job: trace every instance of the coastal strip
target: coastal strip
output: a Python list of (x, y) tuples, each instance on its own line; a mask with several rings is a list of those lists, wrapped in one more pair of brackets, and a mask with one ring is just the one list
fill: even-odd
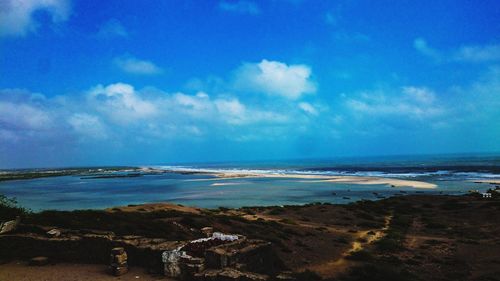
[[(271, 178), (298, 179), (307, 180), (307, 182), (321, 182), (342, 183), (346, 183), (364, 185), (389, 185), (392, 187), (408, 187), (422, 189), (432, 189), (437, 188), (436, 184), (421, 181), (390, 178), (361, 176), (334, 176), (311, 174), (285, 173), (261, 173), (250, 171), (229, 171), (199, 170), (198, 173), (212, 176), (215, 178), (205, 179), (194, 179), (190, 181), (200, 181), (213, 180), (213, 181), (222, 180), (248, 178)], [(175, 170), (174, 172), (182, 172), (182, 170)], [(224, 185), (222, 184), (211, 184), (214, 185)]]

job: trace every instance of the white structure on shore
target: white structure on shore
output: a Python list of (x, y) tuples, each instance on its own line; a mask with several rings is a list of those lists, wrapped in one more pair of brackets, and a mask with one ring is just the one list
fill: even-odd
[(486, 193), (482, 193), (482, 197), (485, 198), (491, 198), (492, 197), (491, 193), (485, 192)]

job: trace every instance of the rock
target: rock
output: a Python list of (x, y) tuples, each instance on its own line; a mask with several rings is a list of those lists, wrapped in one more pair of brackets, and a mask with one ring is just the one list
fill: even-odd
[(180, 259), (181, 257), (186, 255), (186, 252), (177, 250), (169, 250), (171, 251), (167, 251), (163, 252), (162, 256), (162, 260), (164, 264), (164, 275), (170, 277), (176, 278), (180, 276), (181, 274)]
[(203, 272), (203, 270), (205, 270), (204, 264), (190, 264), (184, 263), (186, 264), (181, 264), (182, 277), (183, 275), (184, 277), (184, 279), (189, 279), (190, 277), (195, 275), (195, 274)]
[(225, 269), (216, 271), (210, 271), (205, 273), (204, 276), (205, 280), (214, 281), (264, 281), (268, 280), (268, 276), (247, 272), (243, 272), (230, 268)]
[(115, 247), (117, 248), (113, 248), (111, 251), (112, 254), (115, 255), (123, 254), (125, 250), (124, 249), (123, 247)]
[(128, 267), (111, 267), (111, 274), (115, 276), (120, 276), (126, 274), (128, 271)]
[(292, 272), (286, 271), (278, 274), (275, 278), (275, 280), (280, 281), (295, 281), (296, 279), (295, 277), (294, 279)]
[(112, 275), (116, 276), (120, 276), (128, 272), (127, 255), (123, 247), (116, 247), (118, 248), (114, 248), (111, 250), (110, 261), (110, 271)]
[(31, 259), (30, 258), (29, 265), (34, 266), (43, 266), (48, 264), (49, 262), (49, 261), (48, 257), (38, 256), (40, 257), (35, 257)]
[(0, 224), (0, 234), (11, 232), (17, 229), (18, 224), (19, 226), (20, 221), (20, 217), (16, 217), (16, 219), (14, 220), (9, 221), (1, 223)]
[(201, 229), (202, 233), (203, 233), (207, 236), (205, 237), (211, 237), (213, 233), (214, 232), (213, 227), (204, 227)]
[(48, 237), (52, 238), (59, 237), (61, 235), (61, 231), (57, 229), (52, 229), (47, 232), (46, 233)]
[(124, 253), (116, 255), (111, 254), (111, 261), (112, 265), (114, 263), (119, 265), (123, 265), (127, 263), (127, 258), (128, 258), (126, 253), (124, 251)]
[(239, 280), (242, 274), (240, 273), (242, 272), (233, 269), (229, 269), (229, 268), (220, 272), (217, 277), (218, 277), (218, 280), (226, 280), (230, 281), (231, 280)]

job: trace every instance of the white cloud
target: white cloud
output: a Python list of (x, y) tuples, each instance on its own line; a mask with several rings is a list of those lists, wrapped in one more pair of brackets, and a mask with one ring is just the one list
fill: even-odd
[(177, 110), (189, 115), (193, 117), (203, 117), (208, 115), (212, 113), (213, 109), (213, 105), (209, 97), (206, 93), (202, 92), (198, 92), (195, 96), (187, 95), (183, 93), (176, 93), (173, 97), (173, 105)]
[(107, 138), (106, 130), (104, 126), (100, 120), (99, 117), (92, 115), (84, 113), (76, 113), (69, 117), (68, 122), (75, 131), (81, 135), (86, 136), (97, 139), (103, 139)]
[(88, 94), (89, 100), (94, 107), (103, 113), (111, 117), (115, 121), (119, 123), (128, 123), (137, 121), (140, 119), (148, 118), (158, 114), (158, 109), (155, 105), (154, 101), (148, 100), (144, 100), (135, 90), (133, 86), (122, 83), (117, 83), (106, 86), (99, 85), (91, 89)]
[(7, 129), (24, 131), (35, 130), (43, 130), (49, 128), (52, 124), (53, 121), (49, 113), (41, 109), (26, 103), (0, 102), (0, 125)]
[(421, 38), (417, 38), (416, 40), (415, 38), (413, 45), (415, 49), (419, 52), (424, 55), (432, 58), (436, 60), (440, 60), (441, 58), (441, 54), (436, 50), (430, 47), (425, 40), (426, 39)]
[(438, 61), (457, 62), (479, 63), (486, 62), (495, 62), (500, 60), (500, 44), (478, 45), (465, 45), (455, 49), (447, 51), (448, 52), (438, 50), (429, 46), (426, 41), (422, 38), (418, 38), (414, 40), (414, 48), (422, 54)]
[(153, 62), (145, 60), (141, 60), (133, 57), (124, 57), (120, 58), (115, 58), (114, 62), (119, 68), (128, 73), (146, 75), (160, 74), (164, 71), (160, 67), (156, 66)]
[(222, 1), (219, 3), (219, 7), (221, 10), (233, 12), (249, 14), (254, 15), (260, 14), (260, 8), (253, 2), (241, 0), (239, 1)]
[(463, 46), (456, 51), (453, 58), (458, 61), (471, 62), (477, 62), (500, 61), (500, 44), (495, 45), (473, 46)]
[(382, 116), (404, 117), (416, 120), (423, 120), (437, 117), (444, 113), (444, 109), (436, 101), (435, 94), (427, 88), (409, 87), (403, 87), (400, 92), (392, 93), (385, 93), (380, 91), (368, 92), (364, 92), (358, 98), (349, 99), (346, 103), (347, 107), (357, 114), (363, 115), (384, 117)]
[(232, 124), (236, 124), (245, 122), (247, 118), (246, 112), (246, 107), (242, 104), (236, 99), (234, 98), (229, 100), (227, 99), (219, 99), (214, 102), (216, 107), (218, 111), (223, 117), (226, 121)]
[(34, 32), (37, 30), (38, 24), (33, 18), (33, 14), (35, 11), (42, 10), (46, 11), (51, 17), (51, 21), (55, 23), (65, 21), (69, 17), (70, 11), (70, 6), (69, 1), (65, 0), (3, 0), (0, 4), (0, 36), (21, 36), (25, 35), (29, 32)]
[(313, 107), (310, 103), (304, 102), (302, 102), (298, 105), (300, 109), (307, 113), (311, 115), (317, 116), (318, 114), (318, 112), (314, 106)]
[[(152, 144), (158, 145), (161, 141), (226, 139), (232, 141), (246, 141), (275, 140), (287, 137), (286, 132), (300, 126), (305, 128), (315, 110), (303, 105), (301, 110), (297, 103), (292, 103), (285, 99), (277, 98), (265, 103), (251, 103), (248, 99), (239, 97), (227, 90), (213, 93), (213, 97), (205, 92), (199, 92), (192, 94), (178, 92), (170, 93), (151, 87), (136, 89), (131, 85), (123, 83), (117, 83), (106, 85), (98, 85), (78, 95), (73, 94), (48, 98), (25, 90), (13, 89), (0, 90), (0, 150), (9, 150), (13, 147), (19, 149), (19, 144), (25, 144), (30, 147), (45, 147), (50, 150), (77, 148), (81, 145), (94, 145), (98, 142), (103, 145), (127, 145), (131, 143)], [(309, 113), (303, 114), (305, 108)]]
[(402, 88), (402, 92), (407, 95), (410, 99), (418, 103), (423, 104), (430, 104), (434, 102), (435, 100), (435, 93), (427, 88), (423, 87), (418, 87), (410, 86), (408, 87), (404, 87)]
[(253, 91), (267, 94), (273, 96), (279, 96), (291, 99), (297, 99), (305, 94), (317, 92), (315, 83), (311, 80), (312, 72), (310, 67), (302, 64), (290, 65), (276, 61), (263, 60), (259, 63), (246, 63), (237, 70), (235, 83), (237, 88), (242, 90)]
[(99, 28), (98, 33), (97, 31), (97, 36), (105, 38), (116, 37), (128, 37), (128, 33), (126, 29), (119, 20), (115, 19), (110, 19), (102, 24)]

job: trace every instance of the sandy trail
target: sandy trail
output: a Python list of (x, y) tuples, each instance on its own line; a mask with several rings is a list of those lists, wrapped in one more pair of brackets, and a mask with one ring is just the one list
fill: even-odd
[(355, 252), (363, 250), (366, 246), (375, 242), (379, 240), (385, 236), (386, 231), (389, 227), (390, 223), (392, 219), (392, 215), (387, 217), (386, 215), (384, 225), (382, 228), (375, 230), (360, 231), (354, 234), (354, 240), (351, 244), (350, 248), (343, 253), (340, 258), (336, 258), (329, 261), (314, 265), (308, 266), (306, 269), (312, 270), (320, 275), (324, 278), (332, 278), (345, 271), (354, 262), (345, 258)]

